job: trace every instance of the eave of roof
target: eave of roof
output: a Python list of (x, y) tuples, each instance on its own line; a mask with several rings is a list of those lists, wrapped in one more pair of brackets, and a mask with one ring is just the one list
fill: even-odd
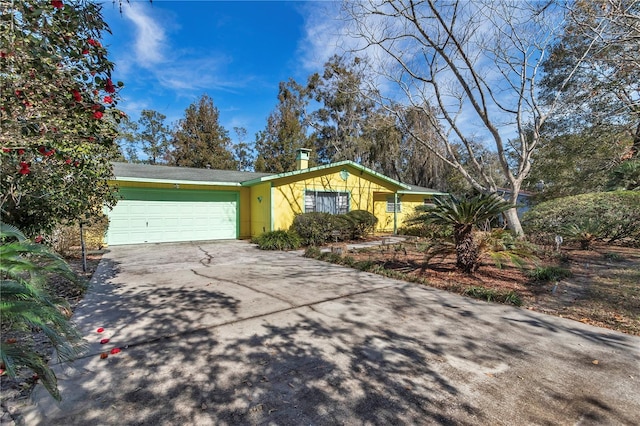
[(252, 186), (259, 183), (310, 173), (338, 167), (349, 166), (358, 170), (364, 172), (393, 185), (397, 186), (406, 190), (411, 190), (410, 186), (402, 183), (377, 172), (373, 170), (348, 160), (338, 162), (299, 170), (261, 177), (243, 182), (242, 181), (242, 186)]
[(115, 182), (132, 182), (155, 183), (164, 183), (190, 185), (215, 186), (219, 186), (242, 187), (241, 183), (237, 182), (228, 182), (206, 181), (183, 180), (177, 179), (163, 179), (143, 178), (121, 177), (115, 177)]
[(114, 171), (115, 181), (120, 182), (170, 183), (171, 184), (181, 184), (215, 186), (221, 186), (240, 187), (243, 180), (247, 180), (267, 175), (266, 173), (244, 172), (225, 170), (205, 169), (159, 165), (134, 164), (130, 163), (113, 163)]
[(407, 190), (402, 190), (398, 191), (398, 194), (410, 194), (431, 195), (447, 195), (447, 193), (441, 192), (434, 189), (422, 187), (415, 185), (407, 185), (411, 188)]

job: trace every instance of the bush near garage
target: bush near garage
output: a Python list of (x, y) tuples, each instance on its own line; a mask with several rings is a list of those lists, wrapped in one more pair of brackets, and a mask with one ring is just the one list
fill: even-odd
[(539, 204), (525, 214), (523, 218), (523, 225), (527, 233), (550, 245), (556, 235), (571, 237), (566, 231), (572, 228), (581, 228), (585, 223), (598, 224), (598, 238), (607, 243), (623, 243), (635, 246), (640, 246), (640, 191), (616, 191), (608, 192), (584, 194), (556, 199)]
[(258, 248), (265, 250), (294, 250), (299, 248), (301, 244), (301, 238), (293, 231), (278, 230), (264, 233), (253, 239), (254, 243), (258, 244)]
[(363, 238), (372, 233), (377, 222), (377, 218), (369, 212), (362, 210), (355, 210), (345, 214), (336, 215), (323, 212), (312, 212), (300, 214), (295, 217), (290, 229), (301, 237), (302, 245), (307, 246), (320, 246), (326, 244), (335, 240), (340, 241)]
[(333, 227), (332, 215), (328, 213), (318, 212), (312, 212), (308, 213), (300, 214), (295, 217), (289, 230), (296, 232), (301, 238), (302, 245), (307, 246), (319, 246), (324, 244), (331, 238), (331, 234)]

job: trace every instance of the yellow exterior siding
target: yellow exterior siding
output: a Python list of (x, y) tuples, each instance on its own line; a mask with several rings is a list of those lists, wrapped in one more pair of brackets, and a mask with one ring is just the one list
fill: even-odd
[[(274, 182), (273, 191), (273, 230), (284, 230), (289, 228), (296, 214), (304, 213), (304, 199), (305, 191), (313, 191), (344, 192), (349, 193), (349, 210), (366, 210), (374, 213), (374, 193), (379, 192), (393, 193), (393, 189), (389, 188), (389, 184), (377, 178), (347, 166), (335, 170), (329, 169), (310, 174), (301, 179), (302, 176), (296, 176), (279, 179)], [(346, 175), (343, 170), (347, 171)]]
[(269, 231), (271, 230), (271, 217), (272, 211), (271, 206), (272, 202), (271, 197), (271, 182), (265, 182), (251, 187), (250, 190), (250, 234), (253, 237)]
[[(377, 232), (394, 232), (394, 212), (387, 212), (387, 199), (393, 198), (393, 194), (385, 193), (376, 193), (374, 196), (374, 213), (378, 219), (378, 223), (376, 229)], [(419, 194), (398, 194), (398, 199), (401, 211), (396, 213), (395, 220), (398, 228), (404, 226), (404, 221), (415, 213), (416, 208), (424, 205), (425, 200), (432, 200), (431, 196)]]

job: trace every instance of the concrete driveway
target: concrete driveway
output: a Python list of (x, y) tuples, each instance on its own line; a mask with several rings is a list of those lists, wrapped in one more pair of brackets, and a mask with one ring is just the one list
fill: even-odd
[[(118, 424), (178, 425), (275, 424), (544, 424), (640, 424), (640, 338), (512, 307), (486, 303), (301, 257), (299, 253), (263, 252), (242, 241), (113, 247), (105, 256), (93, 280), (92, 287), (73, 317), (91, 345), (88, 355), (69, 366), (56, 366), (64, 402), (57, 405), (39, 385), (33, 396), (35, 404), (24, 416), (25, 424), (103, 425)], [(100, 360), (99, 353), (116, 346), (123, 352)], [(98, 343), (103, 337), (111, 340), (106, 346)]]

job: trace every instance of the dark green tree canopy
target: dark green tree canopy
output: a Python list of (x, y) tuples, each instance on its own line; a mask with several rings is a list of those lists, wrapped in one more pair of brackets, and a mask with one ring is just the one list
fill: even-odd
[(286, 82), (281, 82), (279, 86), (278, 103), (276, 107), (268, 117), (266, 128), (256, 135), (255, 149), (257, 153), (255, 171), (278, 173), (294, 170), (296, 162), (296, 149), (304, 147), (308, 148), (310, 144), (306, 131), (306, 110), (308, 103), (308, 92), (306, 88), (300, 85), (293, 80)]
[(231, 150), (231, 140), (227, 131), (219, 122), (219, 110), (214, 106), (213, 99), (204, 93), (199, 100), (189, 106), (185, 111), (185, 117), (180, 120), (175, 130), (171, 144), (170, 164), (177, 166), (231, 170), (237, 169), (237, 165)]
[(138, 121), (139, 127), (138, 137), (142, 145), (142, 150), (147, 156), (146, 163), (151, 164), (166, 163), (169, 152), (169, 144), (171, 132), (168, 126), (164, 123), (166, 116), (159, 112), (152, 110), (142, 110), (141, 115)]
[(350, 58), (335, 55), (325, 65), (322, 75), (314, 73), (308, 80), (308, 90), (315, 101), (320, 103), (320, 107), (311, 114), (309, 122), (314, 131), (314, 142), (320, 164), (346, 160), (351, 160), (370, 167), (371, 140), (366, 133), (367, 123), (374, 111), (375, 104), (372, 100), (375, 94), (369, 93), (363, 82), (367, 77), (368, 63), (358, 57)]

